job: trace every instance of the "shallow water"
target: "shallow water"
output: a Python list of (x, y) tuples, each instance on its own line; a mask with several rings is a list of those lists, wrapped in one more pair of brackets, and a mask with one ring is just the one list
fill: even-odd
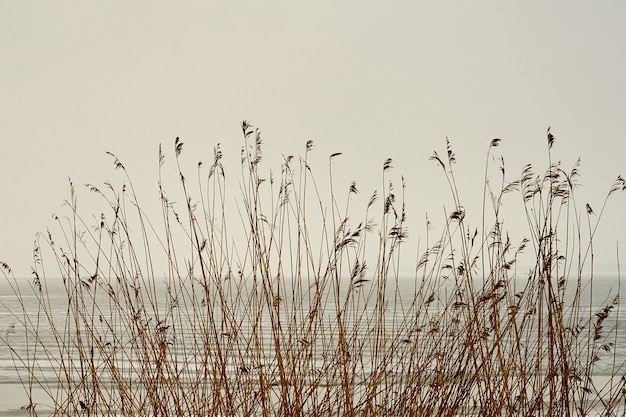
[[(37, 316), (37, 300), (28, 289), (28, 280), (23, 280), (21, 302), (7, 282), (0, 280), (0, 331), (3, 337), (18, 352), (23, 355), (34, 346), (25, 343), (23, 327), (20, 323), (27, 319), (34, 320)], [(14, 360), (9, 347), (0, 343), (0, 416), (11, 416), (26, 415), (20, 408), (27, 402), (26, 394), (20, 383), (20, 375), (24, 375), (24, 366)], [(391, 297), (397, 297), (395, 315), (392, 310), (385, 317), (390, 329), (399, 325), (408, 312), (415, 293), (415, 281), (408, 279), (398, 281), (398, 292), (390, 285)], [(596, 311), (609, 303), (616, 296), (617, 280), (609, 277), (594, 279), (593, 296), (582, 298), (581, 311), (588, 311), (593, 315)], [(597, 363), (595, 374), (601, 377), (610, 376), (615, 364), (623, 364), (626, 360), (626, 328), (620, 323), (614, 345), (615, 361), (611, 359), (609, 354)], [(60, 283), (47, 284), (52, 316), (61, 323), (67, 312), (68, 303), (64, 288)], [(38, 354), (39, 379), (53, 387), (58, 381), (55, 365), (56, 356), (51, 352), (48, 360), (43, 354)], [(39, 333), (44, 345), (55, 345), (54, 335), (46, 327), (45, 317), (41, 318), (41, 328)], [(615, 313), (604, 324), (609, 330), (617, 324)], [(271, 329), (270, 318), (264, 315), (262, 328)], [(43, 404), (51, 403), (40, 390), (35, 397), (40, 398)], [(267, 334), (263, 339), (267, 342), (266, 348), (271, 349), (271, 335)], [(242, 331), (247, 331), (246, 323), (242, 321)], [(621, 368), (617, 374), (622, 375), (626, 370)], [(22, 306), (28, 313), (28, 317), (24, 316)], [(45, 407), (41, 406), (41, 413), (45, 415)], [(447, 293), (445, 284), (440, 291)], [(367, 302), (360, 307), (366, 308)], [(231, 372), (236, 373), (234, 367)]]

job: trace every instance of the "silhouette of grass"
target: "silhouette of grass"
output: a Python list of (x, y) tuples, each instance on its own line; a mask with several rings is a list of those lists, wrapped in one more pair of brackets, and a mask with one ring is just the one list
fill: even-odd
[[(382, 164), (383, 190), (373, 194), (362, 212), (350, 206), (350, 196), (359, 192), (354, 182), (349, 185), (344, 209), (340, 208), (341, 194), (334, 190), (332, 167), (341, 153), (330, 155), (330, 198), (322, 197), (307, 159), (314, 142), (308, 141), (302, 158), (285, 157), (277, 178), (261, 175), (263, 145), (259, 131), (244, 120), (240, 179), (234, 214), (219, 145), (208, 170), (198, 163), (197, 186), (191, 184), (178, 162), (185, 144), (177, 137), (174, 144), (175, 165), (184, 199), (182, 205), (170, 200), (161, 175), (167, 158), (159, 147), (159, 198), (162, 218), (150, 218), (141, 205), (125, 167), (113, 153), (114, 167), (126, 177), (122, 187), (85, 185), (101, 202), (101, 214), (86, 215), (79, 210), (77, 194), (72, 183), (64, 217), (55, 217), (55, 231), (37, 236), (32, 279), (28, 288), (14, 276), (8, 264), (0, 263), (0, 269), (18, 298), (21, 310), (12, 312), (17, 325), (1, 339), (11, 349), (18, 374), (31, 401), (24, 408), (35, 416), (39, 410), (32, 394), (34, 386), (45, 390), (54, 415), (318, 416), (444, 415), (525, 416), (624, 415), (624, 366), (615, 353), (618, 333), (619, 297), (610, 298), (597, 312), (589, 307), (593, 289), (593, 249), (593, 239), (607, 200), (597, 216), (588, 205), (581, 213), (574, 197), (579, 161), (569, 173), (551, 161), (545, 173), (537, 175), (531, 165), (524, 166), (520, 180), (508, 181), (501, 163), (501, 186), (495, 189), (489, 180), (489, 162), (484, 171), (482, 225), (470, 227), (452, 169), (456, 158), (449, 140), (446, 144), (447, 159), (431, 156), (446, 177), (454, 204), (438, 237), (415, 261), (415, 273), (410, 286), (399, 277), (400, 249), (407, 236), (403, 177), (398, 190), (392, 182), (392, 159)], [(504, 229), (502, 197), (517, 192), (528, 223), (528, 238), (512, 243)], [(516, 272), (518, 257), (530, 250), (535, 263), (527, 275)], [(599, 361), (611, 362), (609, 375), (602, 380), (595, 377)], [(63, 285), (65, 304), (51, 296), (51, 285)], [(625, 189), (626, 182), (619, 176), (606, 196)], [(488, 162), (501, 140), (493, 139), (488, 146)], [(548, 156), (552, 151), (555, 136), (548, 130)], [(583, 240), (581, 228), (589, 229), (589, 241)], [(426, 221), (427, 243), (434, 232)]]

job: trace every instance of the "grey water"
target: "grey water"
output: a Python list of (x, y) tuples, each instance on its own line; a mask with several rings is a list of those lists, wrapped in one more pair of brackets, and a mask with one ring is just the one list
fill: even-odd
[[(19, 298), (15, 293), (15, 287), (6, 281), (0, 281), (0, 359), (0, 416), (16, 416), (26, 414), (19, 408), (27, 402), (23, 386), (26, 364), (20, 362), (17, 357), (28, 358), (32, 354), (33, 344), (28, 342), (23, 324), (30, 320), (32, 325), (37, 318), (37, 298), (32, 291), (28, 279), (22, 279)], [(612, 349), (613, 360), (599, 361), (595, 370), (596, 374), (608, 376), (616, 372), (621, 375), (626, 373), (624, 366), (626, 362), (626, 329), (615, 311), (605, 325), (608, 330), (616, 330), (615, 345)], [(593, 292), (587, 297), (581, 297), (580, 311), (588, 311), (592, 316), (606, 306), (611, 304), (618, 294), (619, 282), (615, 277), (600, 277), (593, 280)], [(59, 281), (48, 283), (47, 292), (51, 315), (61, 320), (67, 315), (68, 301), (64, 286)], [(410, 306), (415, 298), (416, 279), (398, 279), (396, 288), (391, 286), (399, 305)], [(43, 360), (40, 352), (37, 364), (40, 382), (53, 385), (57, 380), (54, 356)], [(46, 327), (46, 317), (39, 317), (41, 325), (39, 333), (44, 345), (57, 343), (52, 330)], [(399, 323), (408, 310), (401, 308), (394, 313), (392, 311), (386, 319), (393, 323)], [(439, 291), (447, 291), (445, 284)], [(591, 292), (590, 287), (585, 287), (585, 291)]]

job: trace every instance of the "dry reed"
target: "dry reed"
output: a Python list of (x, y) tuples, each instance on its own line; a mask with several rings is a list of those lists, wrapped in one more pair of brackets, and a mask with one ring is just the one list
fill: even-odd
[[(553, 163), (538, 176), (528, 164), (517, 181), (507, 182), (501, 165), (501, 187), (492, 188), (486, 163), (482, 223), (473, 229), (467, 222), (454, 174), (455, 155), (448, 141), (444, 159), (434, 152), (432, 158), (444, 171), (454, 204), (439, 235), (415, 262), (415, 274), (408, 288), (400, 278), (400, 249), (407, 236), (403, 181), (398, 193), (391, 180), (392, 160), (383, 162), (383, 192), (374, 194), (361, 212), (349, 206), (350, 196), (359, 192), (354, 182), (348, 188), (345, 208), (341, 208), (331, 171), (330, 199), (323, 199), (307, 160), (314, 143), (307, 142), (303, 158), (286, 157), (277, 179), (261, 175), (262, 144), (260, 133), (244, 121), (240, 187), (235, 223), (219, 145), (208, 170), (199, 164), (197, 184), (193, 187), (178, 162), (184, 145), (177, 137), (173, 154), (184, 200), (181, 206), (170, 200), (159, 173), (161, 219), (149, 218), (139, 202), (126, 168), (113, 154), (114, 164), (126, 176), (122, 188), (87, 186), (101, 201), (102, 213), (89, 217), (80, 212), (73, 184), (64, 217), (55, 217), (57, 230), (37, 237), (32, 278), (27, 289), (4, 263), (0, 267), (21, 303), (21, 311), (12, 311), (18, 328), (1, 339), (12, 350), (17, 370), (31, 402), (24, 408), (33, 415), (50, 413), (32, 398), (33, 387), (43, 388), (54, 415), (143, 416), (453, 416), (540, 416), (625, 415), (623, 363), (615, 354), (619, 298), (610, 299), (598, 312), (589, 308), (594, 232), (601, 217), (588, 206), (581, 213), (574, 198), (579, 163), (568, 173)], [(529, 236), (515, 245), (503, 228), (502, 197), (517, 192), (526, 214)], [(517, 273), (514, 263), (528, 250), (535, 263), (528, 274)], [(600, 361), (611, 362), (610, 375), (599, 381), (595, 372)], [(626, 187), (620, 176), (606, 197)], [(488, 162), (501, 140), (495, 138), (489, 145)], [(580, 232), (586, 225), (591, 233), (587, 242)], [(52, 286), (61, 284), (64, 292), (54, 296)], [(548, 155), (555, 140), (548, 130)], [(166, 156), (159, 150), (160, 172)], [(340, 154), (329, 156), (334, 164)]]

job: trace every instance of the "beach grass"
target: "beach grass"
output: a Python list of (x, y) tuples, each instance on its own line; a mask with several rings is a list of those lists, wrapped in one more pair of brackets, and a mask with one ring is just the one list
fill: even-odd
[[(12, 350), (17, 372), (27, 393), (45, 391), (47, 408), (31, 397), (25, 408), (31, 415), (164, 416), (546, 416), (620, 415), (626, 414), (624, 360), (616, 355), (620, 298), (610, 294), (601, 308), (592, 308), (594, 235), (605, 208), (578, 207), (574, 192), (579, 180), (579, 161), (568, 172), (551, 159), (554, 135), (547, 130), (548, 167), (538, 172), (528, 164), (516, 180), (506, 179), (504, 165), (490, 166), (501, 140), (486, 142), (485, 180), (478, 188), (484, 199), (479, 224), (470, 224), (454, 177), (456, 156), (449, 142), (442, 157), (436, 151), (430, 159), (447, 181), (453, 206), (439, 231), (425, 224), (425, 247), (413, 261), (414, 271), (407, 282), (400, 268), (407, 256), (401, 249), (408, 236), (404, 178), (395, 176), (390, 158), (379, 167), (383, 186), (363, 207), (353, 207), (351, 197), (360, 193), (355, 183), (342, 184), (331, 172), (339, 154), (329, 155), (329, 187), (320, 185), (308, 158), (315, 145), (307, 141), (301, 157), (287, 157), (275, 173), (264, 172), (261, 133), (247, 122), (241, 123), (243, 139), (238, 187), (228, 180), (219, 145), (215, 147), (212, 163), (190, 174), (180, 164), (184, 143), (177, 137), (171, 155), (159, 149), (159, 208), (140, 202), (131, 177), (121, 160), (110, 154), (124, 181), (120, 186), (86, 184), (87, 191), (99, 201), (99, 211), (83, 213), (73, 183), (69, 200), (49, 231), (36, 237), (32, 278), (25, 286), (3, 262), (0, 269), (21, 303), (21, 310), (12, 312), (18, 327), (1, 339)], [(514, 243), (505, 229), (503, 197), (512, 194), (524, 213), (528, 236)], [(174, 170), (179, 182), (175, 202), (165, 185), (166, 167)], [(620, 176), (607, 189), (606, 200), (626, 187), (626, 182)], [(63, 302), (49, 294), (52, 285), (63, 285)], [(528, 271), (519, 272), (516, 265), (522, 257), (533, 260)]]

